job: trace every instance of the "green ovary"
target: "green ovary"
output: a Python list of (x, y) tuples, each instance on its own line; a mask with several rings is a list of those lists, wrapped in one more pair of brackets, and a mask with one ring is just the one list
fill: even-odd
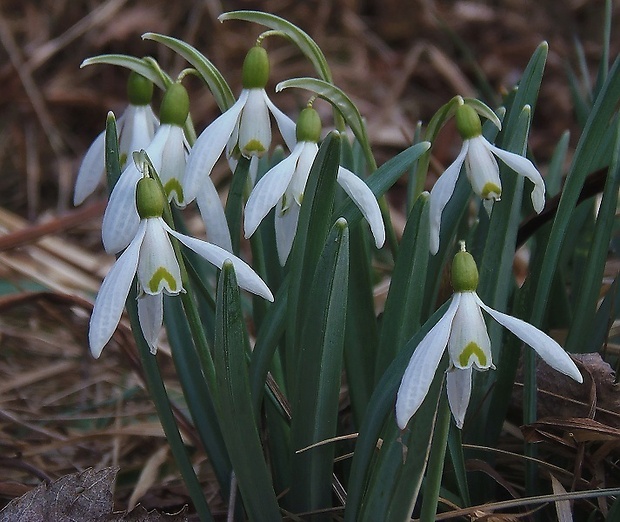
[(158, 291), (160, 282), (164, 280), (168, 283), (171, 292), (177, 292), (177, 285), (176, 281), (170, 272), (163, 267), (159, 267), (154, 273), (152, 277), (148, 282), (148, 286), (152, 293), (157, 293)]
[(459, 356), (459, 364), (463, 367), (467, 367), (469, 360), (472, 355), (476, 357), (478, 361), (478, 366), (483, 367), (487, 367), (487, 359), (485, 354), (481, 348), (474, 342), (469, 342)]
[(165, 184), (164, 189), (167, 195), (170, 196), (174, 192), (176, 193), (178, 202), (182, 204), (184, 200), (183, 189), (178, 179), (172, 178)]
[(501, 192), (501, 188), (494, 183), (488, 182), (484, 186), (481, 192), (482, 198), (487, 199), (493, 198), (494, 199), (499, 199)]

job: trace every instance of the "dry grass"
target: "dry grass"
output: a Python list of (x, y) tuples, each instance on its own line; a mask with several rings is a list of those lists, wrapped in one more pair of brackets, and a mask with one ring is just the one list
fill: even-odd
[[(488, 102), (515, 82), (535, 47), (545, 38), (550, 44), (549, 62), (531, 135), (531, 147), (543, 169), (559, 136), (567, 128), (575, 128), (565, 70), (566, 63), (576, 64), (573, 37), (580, 39), (592, 72), (598, 64), (602, 2), (526, 0), (438, 2), (430, 0), (334, 1), (208, 1), (108, 0), (103, 2), (59, 0), (4, 0), (0, 8), (0, 248), (0, 387), (0, 505), (44, 481), (92, 466), (121, 465), (116, 495), (119, 508), (125, 508), (144, 465), (152, 458), (164, 462), (141, 501), (145, 506), (175, 509), (188, 501), (170, 458), (162, 454), (164, 438), (142, 384), (130, 334), (123, 326), (100, 360), (93, 361), (87, 350), (86, 329), (93, 296), (111, 260), (101, 253), (99, 230), (102, 202), (96, 198), (79, 210), (71, 208), (72, 186), (83, 152), (102, 128), (107, 111), (123, 108), (126, 74), (112, 67), (100, 66), (79, 70), (82, 59), (106, 52), (154, 56), (174, 75), (186, 65), (162, 47), (140, 40), (141, 33), (155, 31), (179, 37), (198, 47), (219, 66), (236, 93), (239, 88), (239, 65), (259, 29), (248, 24), (229, 22), (224, 26), (215, 19), (222, 10), (259, 9), (282, 15), (312, 34), (330, 60), (335, 80), (358, 104), (367, 121), (379, 163), (407, 144), (418, 120), (428, 121), (433, 112), (455, 94), (478, 94), (482, 88)], [(313, 73), (297, 52), (283, 42), (269, 41), (274, 81)], [(192, 112), (200, 130), (218, 111), (212, 98), (197, 80), (191, 80)], [(442, 164), (454, 155), (452, 133), (447, 128), (434, 150), (437, 161)], [(214, 483), (203, 452), (198, 448), (193, 456), (206, 488)], [(168, 357), (163, 349), (159, 359), (168, 376), (173, 396), (180, 397)], [(293, 113), (305, 99), (282, 96), (279, 104)], [(402, 216), (398, 187), (392, 194), (393, 214)], [(183, 433), (194, 447), (200, 447), (189, 423)], [(466, 42), (472, 58), (455, 41)], [(618, 40), (613, 40), (612, 57), (619, 51)], [(226, 184), (224, 167), (215, 174)], [(487, 78), (486, 88), (479, 82), (478, 74)], [(212, 491), (213, 505), (218, 506), (217, 491)]]

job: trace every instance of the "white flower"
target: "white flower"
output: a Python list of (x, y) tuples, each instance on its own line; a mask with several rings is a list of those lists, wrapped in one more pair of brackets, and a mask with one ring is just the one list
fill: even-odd
[(257, 295), (273, 301), (272, 293), (259, 276), (243, 261), (218, 246), (178, 233), (169, 227), (161, 217), (150, 217), (140, 220), (136, 233), (126, 250), (122, 253), (105, 278), (96, 299), (90, 322), (89, 335), (89, 343), (92, 355), (97, 359), (113, 334), (121, 317), (134, 275), (137, 275), (139, 293), (138, 302), (138, 310), (141, 329), (153, 354), (157, 350), (157, 341), (162, 326), (163, 312), (163, 293), (176, 295), (183, 291), (179, 266), (169, 236), (173, 236), (186, 246), (220, 269), (227, 259), (231, 260), (235, 269), (239, 286)]
[[(275, 222), (276, 242), (280, 263), (284, 266), (290, 252), (296, 231), (300, 208), (311, 167), (318, 151), (317, 143), (309, 141), (300, 141), (294, 147), (291, 154), (267, 172), (256, 184), (249, 197), (245, 209), (244, 223), (245, 237), (249, 238), (256, 230), (260, 223), (273, 207), (276, 207)], [(337, 181), (358, 207), (370, 225), (378, 249), (385, 242), (385, 229), (379, 206), (375, 197), (364, 181), (347, 169), (339, 166)]]
[(237, 102), (209, 125), (199, 136), (190, 153), (183, 185), (187, 202), (191, 201), (197, 196), (201, 185), (210, 174), (215, 163), (226, 146), (228, 158), (234, 160), (238, 153), (248, 158), (260, 157), (269, 149), (271, 142), (271, 128), (269, 112), (273, 115), (287, 145), (291, 151), (295, 143), (295, 123), (271, 102), (264, 89), (267, 82), (269, 66), (266, 52), (260, 47), (254, 47), (248, 54), (244, 63), (243, 83), (244, 87)]
[(501, 183), (498, 164), (494, 156), (496, 156), (518, 174), (527, 178), (535, 184), (530, 197), (535, 210), (538, 214), (543, 210), (545, 199), (545, 185), (542, 177), (531, 161), (524, 157), (501, 149), (491, 144), (482, 136), (480, 119), (473, 109), (467, 105), (462, 105), (457, 110), (457, 127), (464, 140), (461, 150), (456, 159), (437, 180), (430, 193), (430, 252), (434, 255), (439, 249), (439, 236), (442, 212), (453, 194), (463, 163), (468, 178), (475, 193), (485, 200), (485, 208), (490, 212), (493, 202), (501, 198)]
[[(133, 105), (129, 104), (117, 121), (117, 131), (119, 138), (119, 149), (121, 164), (124, 164), (134, 151), (138, 151), (145, 148), (152, 140), (159, 123), (150, 105)], [(105, 130), (97, 136), (85, 155), (79, 169), (74, 192), (74, 205), (80, 205), (96, 188), (105, 176)]]
[[(397, 395), (396, 406), (396, 418), (399, 428), (404, 429), (425, 398), (444, 352), (447, 346), (450, 361), (447, 373), (447, 389), (449, 404), (457, 426), (462, 428), (471, 393), (472, 369), (484, 371), (493, 368), (491, 346), (483, 316), (482, 310), (536, 351), (551, 367), (581, 383), (583, 378), (569, 355), (550, 337), (525, 321), (497, 311), (484, 304), (474, 290), (477, 283), (477, 273), (473, 259), (467, 252), (459, 252), (471, 258), (475, 273), (464, 285), (455, 284), (455, 291), (447, 311), (431, 329), (415, 349), (403, 376)], [(454, 274), (457, 257), (452, 269)]]

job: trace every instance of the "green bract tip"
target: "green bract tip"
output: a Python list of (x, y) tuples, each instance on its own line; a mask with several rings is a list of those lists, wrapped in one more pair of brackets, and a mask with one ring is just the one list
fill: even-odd
[(154, 87), (152, 82), (148, 79), (132, 70), (128, 78), (127, 87), (127, 95), (130, 104), (138, 106), (143, 105), (148, 105), (151, 101)]
[(243, 63), (242, 76), (242, 84), (244, 89), (262, 89), (267, 85), (269, 74), (269, 62), (267, 53), (265, 49), (259, 46), (254, 46), (247, 54)]
[(317, 143), (320, 138), (322, 128), (322, 124), (318, 112), (311, 107), (307, 107), (301, 111), (296, 124), (296, 138), (299, 143), (303, 141)]
[(464, 250), (462, 250), (455, 255), (452, 265), (452, 285), (455, 292), (468, 292), (475, 291), (478, 285), (479, 277), (476, 263), (472, 255)]
[(471, 139), (480, 136), (482, 132), (482, 130), (480, 118), (474, 109), (467, 105), (460, 105), (456, 110), (456, 123), (457, 129), (463, 139)]
[(138, 182), (136, 190), (136, 202), (138, 213), (141, 219), (160, 217), (163, 215), (164, 203), (164, 197), (156, 180), (152, 178), (141, 178)]
[(162, 124), (171, 124), (183, 126), (189, 114), (189, 98), (186, 90), (181, 83), (173, 83), (168, 88), (162, 100), (160, 111), (160, 120)]

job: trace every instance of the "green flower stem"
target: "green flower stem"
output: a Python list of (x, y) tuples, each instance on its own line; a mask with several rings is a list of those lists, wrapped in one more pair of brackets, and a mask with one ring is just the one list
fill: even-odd
[(132, 330), (140, 356), (147, 388), (155, 406), (158, 416), (176, 462), (201, 521), (206, 522), (214, 520), (208, 506), (199, 481), (196, 475), (181, 436), (173, 413), (156, 359), (150, 352), (148, 345), (142, 336), (137, 310), (135, 285), (132, 285), (132, 289), (128, 295), (126, 307), (129, 315)]
[(450, 411), (447, 397), (442, 395), (439, 404), (430, 454), (420, 518), (420, 522), (435, 522), (440, 488), (442, 481), (447, 442), (450, 425)]

